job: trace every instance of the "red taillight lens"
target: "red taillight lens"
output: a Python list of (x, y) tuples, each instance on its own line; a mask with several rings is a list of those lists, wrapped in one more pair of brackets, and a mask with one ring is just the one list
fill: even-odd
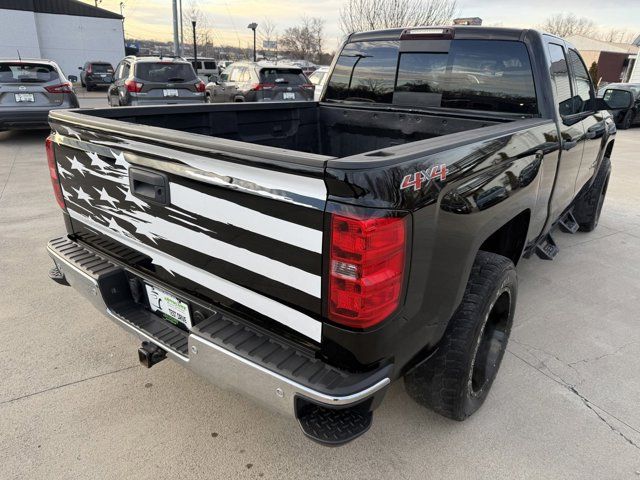
[(307, 89), (315, 89), (315, 85), (311, 84), (304, 84), (303, 83), (302, 88)]
[(328, 313), (329, 319), (347, 326), (359, 328), (371, 327), (385, 319), (398, 308), (403, 284), (407, 230), (407, 217), (393, 217), (364, 219), (348, 217), (333, 214), (331, 224), (331, 232)]
[(195, 84), (196, 90), (198, 92), (205, 92), (206, 85), (205, 84), (203, 81), (198, 82), (200, 83)]
[(62, 190), (60, 183), (55, 159), (55, 155), (53, 149), (53, 143), (52, 136), (48, 136), (45, 141), (45, 146), (51, 182), (52, 184), (55, 197), (58, 204), (63, 210), (66, 210), (66, 204), (65, 206)]
[(265, 90), (270, 90), (276, 87), (274, 83), (259, 83), (253, 85), (252, 90), (256, 91)]
[(49, 86), (45, 87), (45, 91), (46, 90), (50, 93), (71, 93), (72, 91), (72, 84), (68, 82), (52, 86)]
[(93, 73), (92, 72), (92, 65), (90, 64), (87, 69), (86, 72), (89, 74)]
[(143, 87), (143, 83), (132, 81), (134, 80), (126, 80), (124, 83), (126, 87), (128, 92), (136, 93), (140, 93)]

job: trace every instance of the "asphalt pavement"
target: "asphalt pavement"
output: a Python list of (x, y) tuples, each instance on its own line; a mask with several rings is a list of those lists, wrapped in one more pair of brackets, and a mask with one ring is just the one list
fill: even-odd
[[(46, 277), (51, 264), (45, 250), (46, 241), (64, 233), (63, 219), (52, 195), (44, 149), (45, 131), (0, 133), (0, 426), (0, 479), (232, 479), (239, 478), (294, 479), (640, 479), (640, 129), (619, 132), (612, 161), (613, 172), (599, 227), (595, 232), (556, 235), (561, 251), (554, 261), (523, 260), (518, 268), (520, 290), (514, 328), (505, 359), (485, 406), (463, 424), (448, 420), (416, 405), (406, 394), (402, 382), (394, 384), (375, 416), (372, 429), (361, 438), (341, 448), (326, 448), (306, 440), (293, 419), (265, 411), (241, 396), (219, 389), (168, 360), (147, 371), (137, 362), (138, 341), (105, 318), (70, 288), (59, 286)], [(106, 93), (96, 91), (81, 98), (83, 106), (106, 107)]]

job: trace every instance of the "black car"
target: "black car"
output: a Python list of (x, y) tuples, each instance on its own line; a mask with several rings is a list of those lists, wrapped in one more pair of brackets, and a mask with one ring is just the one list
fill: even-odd
[(622, 83), (609, 84), (601, 89), (598, 93), (605, 101), (609, 106), (615, 122), (619, 129), (627, 129), (634, 125), (640, 124), (640, 84)]
[(128, 56), (121, 61), (116, 70), (114, 82), (108, 90), (108, 101), (111, 106), (131, 106), (194, 103), (204, 103), (205, 84), (197, 76), (191, 63), (180, 57), (168, 57), (154, 56), (146, 57)]
[(215, 82), (210, 82), (206, 88), (206, 101), (214, 103), (223, 102), (251, 102), (274, 101), (313, 101), (315, 87), (306, 76), (300, 67), (274, 64), (249, 62), (236, 62), (226, 69)]
[(77, 67), (80, 71), (80, 77), (81, 85), (86, 88), (87, 91), (91, 91), (97, 87), (108, 87), (113, 81), (114, 68), (110, 63), (101, 61), (88, 61), (81, 67)]

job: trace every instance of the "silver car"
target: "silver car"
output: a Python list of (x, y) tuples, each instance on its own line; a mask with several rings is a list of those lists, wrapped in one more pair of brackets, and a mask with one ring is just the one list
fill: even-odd
[(78, 108), (79, 104), (71, 83), (65, 76), (56, 63), (48, 60), (0, 60), (0, 130), (48, 127), (47, 118), (50, 110), (64, 108)]

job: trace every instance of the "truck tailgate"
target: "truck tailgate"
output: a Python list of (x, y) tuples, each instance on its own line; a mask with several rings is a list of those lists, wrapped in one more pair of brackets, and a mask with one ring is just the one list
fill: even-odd
[[(234, 156), (224, 152), (196, 150), (188, 147), (165, 146), (136, 139), (54, 124), (54, 149), (64, 198), (76, 238), (106, 252), (160, 284), (232, 310), (271, 328), (280, 328), (316, 342), (321, 340), (321, 284), (323, 227), (326, 193), (323, 177), (324, 165), (297, 169), (262, 161), (258, 166), (252, 158)], [(272, 148), (255, 145), (260, 154)]]

